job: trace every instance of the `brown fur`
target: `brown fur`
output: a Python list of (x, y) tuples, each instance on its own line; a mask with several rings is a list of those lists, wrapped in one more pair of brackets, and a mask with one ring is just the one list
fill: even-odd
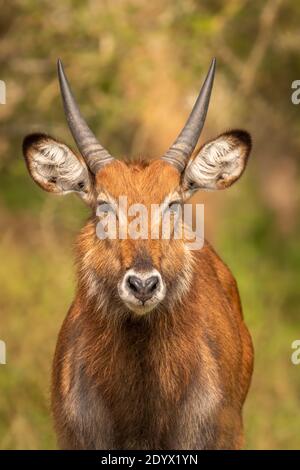
[[(207, 242), (201, 250), (188, 252), (182, 240), (99, 240), (95, 233), (96, 219), (93, 215), (80, 234), (77, 245), (78, 285), (74, 301), (60, 331), (53, 366), (52, 407), (60, 448), (75, 449), (237, 449), (243, 445), (242, 407), (247, 394), (252, 373), (253, 353), (251, 340), (243, 319), (237, 285), (230, 272)], [(157, 160), (149, 164), (126, 164), (118, 160), (104, 168), (97, 176), (95, 194), (105, 191), (115, 198), (127, 194), (129, 203), (161, 203), (168, 194), (178, 189), (181, 180), (178, 172), (167, 163)], [(150, 264), (160, 271), (166, 283), (167, 295), (158, 307), (143, 316), (138, 316), (127, 310), (117, 294), (117, 283), (126, 270), (138, 264)]]

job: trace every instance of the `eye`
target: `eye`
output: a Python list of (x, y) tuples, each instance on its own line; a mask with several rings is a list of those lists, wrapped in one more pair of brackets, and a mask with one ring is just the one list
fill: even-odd
[(177, 214), (180, 211), (181, 207), (181, 201), (172, 201), (168, 206), (167, 211), (168, 211), (173, 214)]
[(197, 183), (193, 181), (190, 181), (188, 184), (188, 189), (191, 190), (197, 189)]
[(105, 201), (99, 201), (97, 207), (97, 215), (105, 215), (109, 213), (113, 213), (115, 212), (114, 209), (111, 204)]

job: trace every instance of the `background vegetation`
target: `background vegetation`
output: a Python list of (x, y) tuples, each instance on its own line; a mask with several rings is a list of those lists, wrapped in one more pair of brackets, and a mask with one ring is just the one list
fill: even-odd
[(7, 366), (0, 366), (0, 448), (13, 449), (56, 448), (49, 409), (49, 383), (51, 362), (58, 331), (74, 292), (72, 245), (77, 231), (89, 213), (75, 197), (58, 198), (42, 192), (29, 178), (21, 154), (21, 144), (25, 133), (40, 130), (56, 136), (73, 145), (62, 111), (56, 75), (56, 59), (62, 57), (84, 115), (103, 142), (115, 155), (159, 155), (167, 148), (186, 118), (213, 55), (218, 58), (218, 71), (203, 140), (213, 137), (227, 128), (245, 127), (253, 134), (254, 148), (247, 172), (236, 186), (225, 192), (198, 195), (198, 199), (205, 202), (207, 236), (231, 268), (239, 283), (246, 320), (253, 337), (256, 353), (255, 372), (245, 411), (246, 447), (258, 449), (300, 448), (300, 366), (293, 366), (290, 360), (292, 340), (299, 339), (300, 271), (299, 226), (300, 108), (291, 103), (291, 82), (300, 78), (299, 44), (300, 4), (295, 0), (202, 0), (133, 0), (95, 1), (67, 0), (63, 2), (24, 0), (12, 0), (8, 2), (0, 1), (0, 78), (7, 83), (7, 104), (0, 106), (0, 219), (1, 227), (0, 266), (0, 338), (7, 343)]

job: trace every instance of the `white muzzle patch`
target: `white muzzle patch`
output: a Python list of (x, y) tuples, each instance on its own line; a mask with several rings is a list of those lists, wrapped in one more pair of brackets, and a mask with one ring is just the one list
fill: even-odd
[(134, 269), (129, 269), (121, 280), (118, 285), (118, 292), (120, 297), (127, 307), (134, 312), (141, 315), (152, 310), (164, 299), (166, 292), (166, 287), (161, 275), (158, 270), (154, 269), (146, 271), (138, 271)]

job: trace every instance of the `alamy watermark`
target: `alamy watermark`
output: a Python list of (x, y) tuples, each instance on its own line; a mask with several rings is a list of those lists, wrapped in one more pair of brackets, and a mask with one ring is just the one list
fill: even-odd
[(291, 355), (291, 360), (292, 364), (297, 365), (299, 365), (300, 363), (300, 340), (294, 340), (291, 345), (291, 347), (294, 351)]
[[(6, 364), (6, 345), (4, 341), (2, 340), (0, 340), (0, 365), (2, 365)], [(6, 85), (4, 81), (0, 80), (0, 104), (6, 104)]]
[(0, 80), (0, 104), (6, 104), (6, 85), (4, 81)]
[(296, 91), (293, 91), (291, 96), (291, 100), (294, 105), (299, 105), (300, 103), (300, 80), (294, 80), (291, 85), (291, 88)]
[(6, 364), (6, 345), (4, 341), (0, 340), (0, 365)]
[(179, 201), (170, 203), (152, 204), (148, 207), (139, 203), (128, 205), (127, 196), (120, 196), (118, 202), (119, 203), (103, 201), (98, 204), (96, 213), (99, 220), (97, 224), (96, 231), (97, 237), (102, 240), (107, 239), (118, 239), (123, 240), (129, 238), (135, 240), (141, 239), (145, 240), (149, 239), (154, 240), (183, 240), (189, 250), (198, 250), (202, 248), (204, 244), (204, 204), (184, 204)]

